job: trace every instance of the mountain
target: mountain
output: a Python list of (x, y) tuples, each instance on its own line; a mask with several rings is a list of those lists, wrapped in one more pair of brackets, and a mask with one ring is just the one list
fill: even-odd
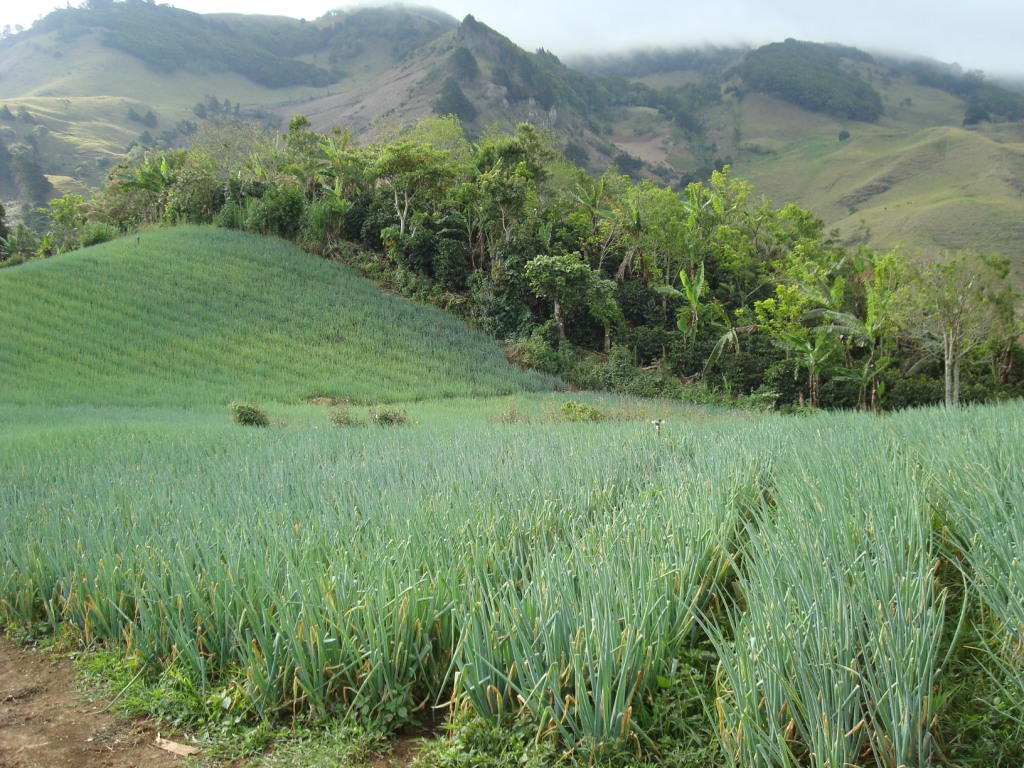
[(1024, 266), (1024, 100), (1019, 83), (1002, 86), (952, 65), (872, 55), (850, 47), (787, 40), (756, 49), (730, 48), (645, 52), (563, 61), (548, 51), (527, 52), (470, 16), (460, 22), (435, 10), (397, 6), (333, 12), (311, 22), (271, 16), (201, 15), (141, 0), (91, 0), (87, 7), (56, 10), (26, 31), (0, 41), (0, 200), (17, 215), (19, 198), (26, 213), (55, 194), (97, 187), (126, 152), (185, 144), (205, 119), (237, 114), (282, 128), (293, 115), (305, 114), (316, 131), (345, 126), (366, 140), (389, 135), (430, 113), (457, 114), (471, 138), (496, 125), (507, 128), (524, 121), (558, 133), (568, 158), (597, 172), (613, 163), (624, 172), (678, 188), (728, 163), (778, 205), (794, 200), (839, 229), (844, 243), (887, 247), (998, 250)]

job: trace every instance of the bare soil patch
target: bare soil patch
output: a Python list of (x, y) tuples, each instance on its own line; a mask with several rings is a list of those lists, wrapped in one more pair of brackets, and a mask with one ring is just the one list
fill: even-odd
[(86, 700), (73, 686), (74, 671), (70, 661), (51, 657), (38, 651), (18, 647), (0, 634), (0, 768), (176, 768), (182, 759), (155, 747), (156, 727), (140, 721), (126, 721), (105, 710), (106, 702)]
[[(0, 768), (179, 768), (183, 758), (156, 746), (158, 735), (156, 725), (142, 720), (127, 720), (113, 711), (106, 711), (109, 702), (101, 700), (89, 701), (74, 685), (75, 672), (71, 661), (29, 648), (20, 647), (0, 633)], [(388, 753), (371, 760), (366, 768), (400, 768), (410, 764), (420, 749), (423, 739), (436, 736), (438, 725), (433, 725), (399, 736)], [(243, 760), (229, 763), (235, 768), (247, 765)]]

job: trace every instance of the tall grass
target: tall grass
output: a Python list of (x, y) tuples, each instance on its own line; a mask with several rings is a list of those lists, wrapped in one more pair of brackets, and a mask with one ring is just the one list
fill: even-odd
[(511, 368), (493, 341), (447, 314), (381, 293), (373, 284), (341, 266), (312, 257), (283, 242), (212, 228), (187, 227), (152, 231), (0, 273), (0, 303), (5, 309), (4, 333), (0, 335), (0, 402), (64, 405), (224, 405), (233, 400), (266, 400), (289, 403), (320, 396), (367, 403), (463, 396), (475, 397), (554, 388), (553, 379)]

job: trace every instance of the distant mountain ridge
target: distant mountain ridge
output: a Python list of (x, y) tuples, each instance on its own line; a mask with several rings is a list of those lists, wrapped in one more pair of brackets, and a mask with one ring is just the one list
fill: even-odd
[[(211, 111), (252, 117), (283, 127), (291, 116), (304, 113), (321, 132), (341, 125), (369, 138), (432, 114), (457, 114), (471, 139), (493, 125), (508, 128), (525, 121), (558, 134), (568, 158), (597, 172), (612, 164), (624, 172), (678, 188), (727, 164), (779, 204), (792, 200), (815, 210), (852, 245), (996, 249), (1024, 264), (1024, 94), (951, 65), (874, 56), (853, 48), (789, 40), (754, 49), (734, 48), (639, 52), (626, 56), (581, 58), (565, 63), (548, 51), (529, 52), (470, 16), (460, 22), (436, 10), (410, 7), (362, 8), (309, 21), (281, 17), (193, 13), (141, 0), (91, 0), (84, 8), (57, 9), (25, 32), (0, 41), (0, 199), (10, 211), (29, 210), (49, 193), (95, 187), (125, 152), (184, 144)], [(942, 163), (934, 162), (938, 146), (945, 147)]]

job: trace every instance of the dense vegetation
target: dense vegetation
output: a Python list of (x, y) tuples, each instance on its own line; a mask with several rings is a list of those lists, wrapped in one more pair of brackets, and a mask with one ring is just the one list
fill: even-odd
[(869, 122), (877, 121), (883, 113), (882, 99), (878, 92), (854, 73), (842, 68), (843, 59), (870, 62), (871, 57), (855, 49), (804, 42), (789, 39), (782, 43), (774, 43), (749, 52), (737, 68), (747, 88), (771, 94), (811, 111), (824, 112), (838, 117)]
[[(163, 715), (205, 730), (337, 717), (393, 732), (441, 707), (464, 725), (469, 714), (503, 726), (506, 733), (464, 745), (460, 765), (549, 765), (566, 753), (583, 762), (637, 764), (638, 756), (656, 765), (883, 766), (954, 764), (1019, 765), (1024, 677), (1020, 654), (1024, 593), (1013, 575), (1024, 541), (1020, 520), (1023, 414), (1019, 403), (957, 411), (915, 411), (875, 421), (856, 414), (736, 419), (649, 403), (639, 422), (510, 424), (451, 408), (415, 428), (294, 427), (249, 431), (196, 412), (0, 408), (0, 619), (59, 627), (67, 622), (93, 643), (124, 643), (130, 655), (122, 685), (158, 685)], [(521, 397), (505, 411), (536, 412), (536, 405)], [(654, 414), (668, 419), (656, 433), (647, 421)], [(455, 749), (442, 737), (435, 749)]]

